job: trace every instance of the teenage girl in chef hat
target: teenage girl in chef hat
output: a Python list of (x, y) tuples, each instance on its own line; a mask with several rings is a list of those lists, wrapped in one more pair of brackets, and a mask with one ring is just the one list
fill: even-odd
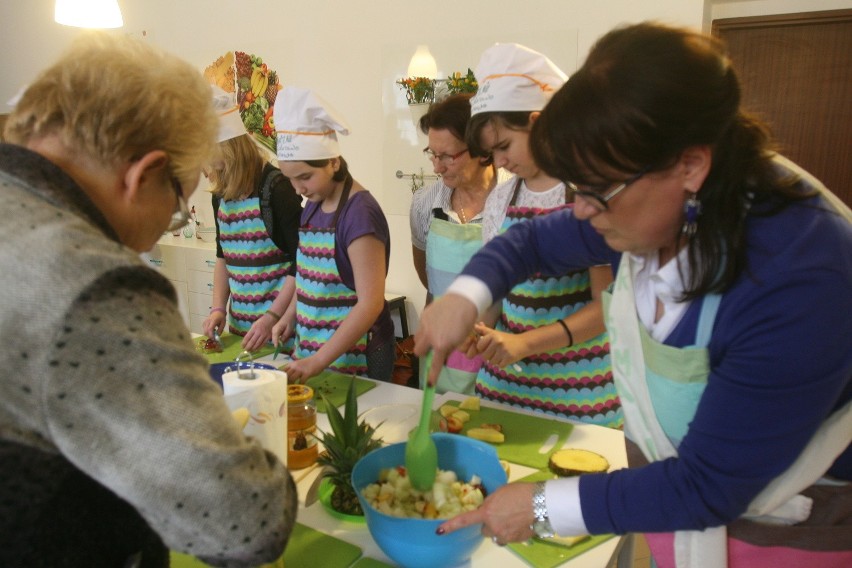
[(203, 332), (209, 337), (224, 331), (227, 313), (229, 332), (243, 336), (242, 347), (253, 352), (271, 340), (272, 328), (286, 309), (293, 294), (299, 221), (302, 210), (301, 200), (289, 182), (274, 165), (269, 163), (246, 131), (233, 95), (213, 85), (214, 105), (219, 116), (218, 156), (204, 171), (211, 184), (212, 201), (217, 237), (217, 258), (214, 274), (212, 307), (203, 324)]
[(376, 199), (352, 177), (341, 154), (337, 135), (348, 135), (349, 129), (341, 115), (310, 90), (288, 86), (279, 93), (273, 116), (277, 135), (277, 154), (280, 170), (308, 202), (302, 213), (297, 260), (296, 293), (285, 314), (272, 330), (275, 343), (295, 334), (294, 360), (284, 368), (292, 382), (302, 382), (328, 368), (347, 374), (365, 375), (378, 380), (391, 381), (395, 352), (393, 325), (384, 295), (390, 250), (390, 237), (387, 221)]
[[(475, 390), (480, 397), (599, 425), (619, 427), (623, 419), (610, 368), (608, 338), (604, 326), (599, 296), (612, 280), (611, 267), (602, 266), (551, 277), (536, 276), (518, 284), (506, 298), (485, 319), (490, 323), (495, 321), (493, 329), (481, 321), (475, 328), (477, 338), (467, 341), (468, 355), (481, 354), (485, 361), (476, 378)], [(548, 212), (572, 206), (573, 196), (565, 184), (542, 171), (534, 161), (529, 144), (531, 127), (551, 97), (565, 82), (567, 76), (547, 57), (522, 45), (497, 43), (483, 53), (475, 73), (480, 89), (471, 102), (471, 117), (467, 133), (468, 148), (480, 154), (493, 156), (495, 166), (512, 172), (514, 177), (496, 187), (488, 197), (483, 214), (483, 241), (487, 242), (513, 225)]]

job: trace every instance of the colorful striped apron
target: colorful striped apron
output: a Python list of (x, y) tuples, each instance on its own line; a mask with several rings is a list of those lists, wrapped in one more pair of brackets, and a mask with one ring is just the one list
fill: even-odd
[[(470, 259), (482, 246), (482, 225), (475, 223), (457, 224), (433, 216), (427, 236), (426, 253), (426, 265), (429, 290), (434, 300), (440, 297), (459, 274)], [(461, 352), (456, 350), (450, 354), (436, 384), (436, 393), (453, 392), (473, 395), (476, 376), (482, 364), (481, 357), (468, 358)], [(421, 357), (419, 377), (422, 389), (426, 378), (425, 357)]]
[[(620, 427), (624, 421), (610, 366), (608, 336), (605, 331), (599, 336), (575, 345), (529, 356), (508, 367), (498, 367), (485, 361), (476, 379), (475, 391), (480, 397), (514, 406), (603, 426)], [(547, 277), (537, 274), (513, 288), (503, 301), (501, 316), (494, 327), (499, 331), (519, 334), (529, 330), (551, 324), (577, 311), (591, 301), (590, 277), (587, 269), (569, 273), (560, 277)], [(552, 209), (515, 206), (521, 182), (518, 178), (501, 227), (501, 233), (513, 225), (549, 212), (571, 207), (566, 194), (566, 204)]]
[[(297, 260), (296, 293), (297, 306), (294, 359), (303, 359), (316, 353), (329, 339), (352, 310), (357, 301), (356, 291), (348, 287), (341, 279), (335, 259), (336, 242), (335, 237), (339, 216), (348, 199), (353, 181), (350, 175), (346, 182), (336, 210), (331, 227), (310, 227), (310, 215), (300, 227)], [(367, 375), (367, 347), (369, 336), (367, 332), (327, 368), (346, 374)]]
[[(789, 523), (804, 521), (809, 516), (800, 512), (810, 509), (809, 498), (798, 494), (819, 479), (847, 445), (852, 427), (852, 402), (826, 420), (793, 465), (770, 484), (750, 504), (746, 515), (729, 526), (713, 527), (700, 531), (681, 531), (674, 533), (649, 533), (645, 535), (657, 566), (661, 568), (749, 568), (836, 567), (852, 565), (852, 551), (837, 548), (837, 536), (845, 527), (819, 526), (786, 526), (765, 523), (766, 516)], [(605, 315), (610, 336), (613, 372), (624, 412), (626, 437), (641, 450), (644, 460), (631, 460), (632, 467), (677, 456), (677, 448), (687, 431), (707, 383), (710, 370), (708, 346), (721, 296), (709, 295), (704, 298), (697, 327), (695, 345), (679, 349), (653, 340), (637, 317), (630, 256), (624, 253), (612, 293), (604, 293)], [(801, 540), (802, 546), (793, 545), (794, 538)]]
[(260, 201), (257, 196), (238, 200), (221, 200), (218, 211), (219, 239), (228, 273), (230, 292), (229, 319), (229, 333), (243, 336), (249, 331), (253, 323), (268, 310), (279, 293), (291, 264), (284, 253), (275, 245), (267, 231), (261, 216)]

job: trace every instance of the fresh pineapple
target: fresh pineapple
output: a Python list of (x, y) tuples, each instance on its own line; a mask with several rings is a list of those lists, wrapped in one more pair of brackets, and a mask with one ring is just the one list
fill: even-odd
[(318, 457), (318, 462), (324, 467), (321, 476), (328, 478), (334, 488), (331, 498), (331, 507), (342, 513), (352, 515), (364, 515), (351, 481), (351, 472), (357, 462), (364, 456), (382, 445), (381, 439), (374, 438), (375, 429), (364, 421), (359, 422), (354, 376), (348, 390), (343, 417), (337, 409), (321, 392), (332, 432), (321, 432), (321, 441), (326, 450)]

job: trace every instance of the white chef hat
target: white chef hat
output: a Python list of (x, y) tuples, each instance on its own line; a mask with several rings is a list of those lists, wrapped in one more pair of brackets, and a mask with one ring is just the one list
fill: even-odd
[(521, 45), (512, 43), (497, 43), (484, 51), (475, 71), (475, 76), (479, 86), (477, 93), (471, 100), (471, 114), (500, 111), (541, 111), (552, 96), (567, 81), (567, 76), (552, 61), (542, 54)]
[(276, 147), (278, 161), (301, 161), (333, 158), (341, 155), (337, 134), (349, 135), (349, 127), (342, 115), (309, 89), (287, 86), (279, 93), (273, 113), (277, 139)]
[(228, 93), (216, 85), (211, 85), (214, 107), (219, 119), (219, 123), (218, 142), (223, 142), (236, 137), (247, 133), (247, 131), (241, 117), (234, 93)]

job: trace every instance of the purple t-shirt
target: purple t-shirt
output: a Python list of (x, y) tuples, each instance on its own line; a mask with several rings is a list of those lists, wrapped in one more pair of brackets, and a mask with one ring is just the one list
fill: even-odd
[[(348, 247), (357, 238), (371, 234), (385, 245), (385, 276), (388, 272), (390, 253), (390, 235), (387, 220), (378, 202), (367, 190), (351, 193), (338, 219), (335, 242), (335, 259), (340, 276), (344, 284), (354, 290), (355, 286), (351, 261), (348, 254)], [(320, 203), (310, 202), (304, 207), (301, 218), (301, 226), (305, 227), (307, 223), (316, 228), (331, 227), (334, 219), (334, 212), (328, 213), (322, 211)], [(386, 340), (393, 337), (393, 324), (387, 304), (371, 330), (374, 339)]]

